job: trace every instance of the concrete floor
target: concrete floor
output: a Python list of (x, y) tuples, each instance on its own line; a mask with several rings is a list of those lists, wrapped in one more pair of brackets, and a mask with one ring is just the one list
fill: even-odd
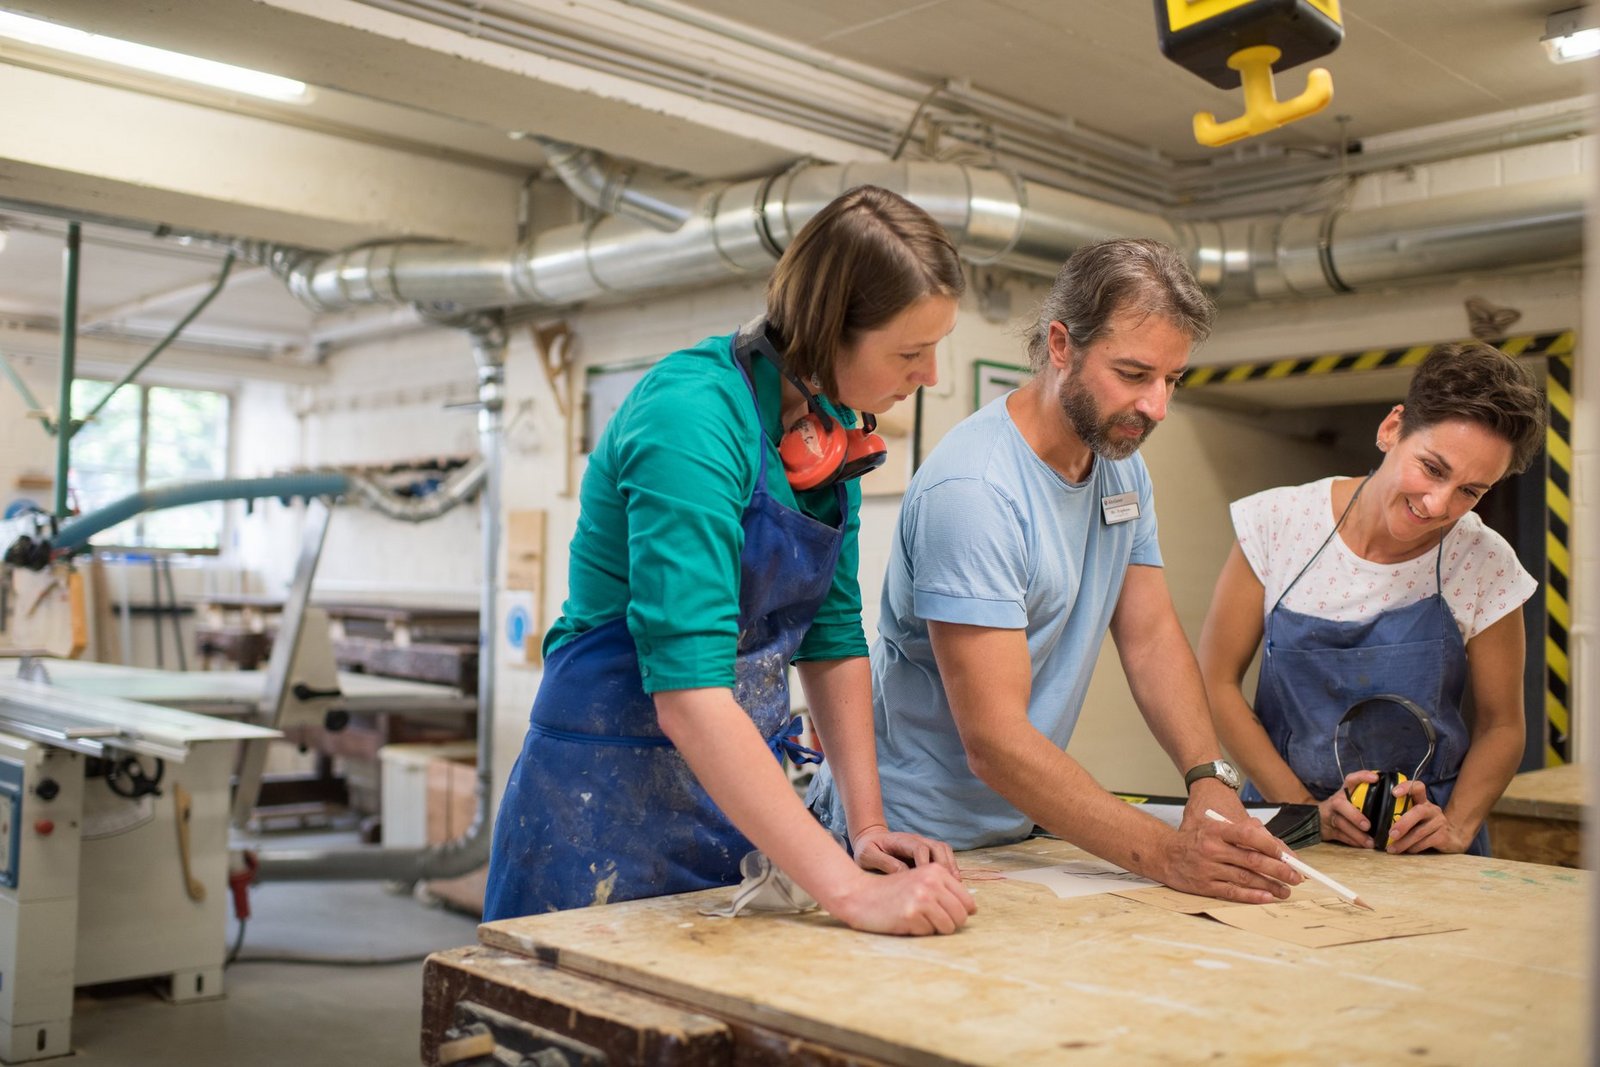
[[(288, 883), (256, 885), (251, 894), (252, 915), (238, 960), (226, 970), (222, 999), (172, 1005), (150, 985), (131, 983), (80, 989), (75, 1002), (71, 1042), (77, 1057), (40, 1062), (125, 1067), (328, 1067), (419, 1064), (422, 955), (475, 942), (477, 919), (392, 893), (380, 883)], [(264, 958), (311, 956), (350, 962), (338, 964), (264, 962)], [(356, 960), (418, 958), (375, 966), (352, 965)], [(230, 947), (238, 927), (229, 919)]]

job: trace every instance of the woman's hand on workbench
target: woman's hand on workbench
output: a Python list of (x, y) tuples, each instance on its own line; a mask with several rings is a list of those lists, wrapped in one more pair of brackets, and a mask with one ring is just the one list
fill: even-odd
[(909, 833), (891, 831), (881, 826), (873, 826), (860, 834), (852, 841), (852, 849), (856, 860), (861, 869), (886, 873), (895, 873), (909, 868), (937, 864), (959, 876), (959, 869), (952, 849), (944, 842)]
[(1370, 770), (1357, 770), (1346, 775), (1343, 786), (1318, 803), (1321, 837), (1323, 841), (1342, 843), (1354, 847), (1371, 849), (1375, 845), (1370, 835), (1370, 824), (1359, 808), (1355, 807), (1349, 799), (1349, 793), (1361, 784), (1372, 785), (1378, 781), (1377, 773)]
[(1386, 850), (1392, 853), (1416, 853), (1428, 850), (1457, 853), (1464, 852), (1471, 845), (1475, 832), (1467, 833), (1453, 824), (1444, 810), (1427, 799), (1426, 784), (1418, 780), (1409, 780), (1395, 788), (1396, 797), (1409, 793), (1413, 806), (1393, 822)]
[(930, 864), (883, 876), (863, 872), (833, 899), (819, 901), (828, 912), (854, 929), (876, 933), (904, 935), (949, 934), (959, 929), (976, 909), (976, 902), (955, 874), (939, 864)]
[(1242, 807), (1227, 821), (1195, 816), (1191, 806), (1171, 843), (1159, 881), (1181, 891), (1242, 903), (1268, 903), (1289, 896), (1289, 888), (1305, 878), (1278, 857), (1290, 851), (1257, 820), (1244, 813)]

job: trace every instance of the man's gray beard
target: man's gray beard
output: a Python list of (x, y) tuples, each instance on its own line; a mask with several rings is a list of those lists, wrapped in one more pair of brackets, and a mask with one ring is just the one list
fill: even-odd
[[(1077, 384), (1075, 371), (1069, 375), (1061, 396), (1061, 407), (1075, 433), (1096, 456), (1109, 460), (1126, 459), (1136, 452), (1156, 426), (1155, 421), (1137, 412), (1103, 421), (1092, 393)], [(1142, 431), (1137, 438), (1112, 438), (1110, 432), (1123, 426), (1138, 428)]]

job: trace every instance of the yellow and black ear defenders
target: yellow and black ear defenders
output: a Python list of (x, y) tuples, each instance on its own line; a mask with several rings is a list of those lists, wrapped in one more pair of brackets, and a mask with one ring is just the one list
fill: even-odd
[(1385, 851), (1394, 821), (1410, 809), (1412, 803), (1410, 795), (1396, 797), (1393, 792), (1397, 786), (1418, 778), (1434, 754), (1436, 743), (1436, 731), (1426, 711), (1412, 700), (1393, 694), (1381, 694), (1361, 700), (1348, 709), (1336, 727), (1334, 747), (1341, 783), (1345, 777), (1341, 755), (1341, 742), (1346, 740), (1353, 722), (1364, 715), (1391, 707), (1404, 710), (1420, 725), (1427, 742), (1427, 750), (1409, 778), (1404, 772), (1366, 767), (1363, 759), (1363, 769), (1373, 770), (1379, 777), (1375, 783), (1359, 783), (1347, 793), (1352, 804), (1360, 810), (1369, 823), (1375, 851)]
[(786, 380), (800, 391), (808, 406), (808, 413), (786, 429), (778, 448), (789, 484), (796, 490), (807, 491), (858, 478), (882, 465), (886, 461), (887, 450), (883, 439), (875, 433), (876, 423), (873, 414), (862, 412), (862, 427), (847, 430), (824, 409), (810, 389), (788, 369), (778, 353), (766, 323), (762, 321), (740, 330), (735, 339), (735, 359), (749, 371), (752, 365), (752, 354), (758, 354), (776, 367)]

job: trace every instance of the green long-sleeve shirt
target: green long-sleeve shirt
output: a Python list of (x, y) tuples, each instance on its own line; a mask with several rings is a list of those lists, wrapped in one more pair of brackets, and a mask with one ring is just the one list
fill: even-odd
[[(580, 490), (581, 512), (570, 550), (568, 599), (543, 644), (546, 656), (582, 633), (624, 615), (638, 652), (645, 692), (734, 685), (743, 515), (752, 497), (759, 468), (758, 446), (767, 449), (767, 489), (776, 501), (834, 526), (840, 518), (833, 488), (797, 493), (787, 483), (775, 444), (780, 437), (781, 378), (766, 360), (753, 361), (760, 420), (744, 379), (731, 355), (732, 336), (721, 336), (667, 356), (644, 376), (613, 416), (591, 456)], [(796, 654), (797, 661), (833, 659), (866, 655), (857, 572), (860, 489), (853, 481), (847, 485), (845, 537), (829, 593)], [(845, 426), (855, 425), (855, 415), (822, 401)]]

